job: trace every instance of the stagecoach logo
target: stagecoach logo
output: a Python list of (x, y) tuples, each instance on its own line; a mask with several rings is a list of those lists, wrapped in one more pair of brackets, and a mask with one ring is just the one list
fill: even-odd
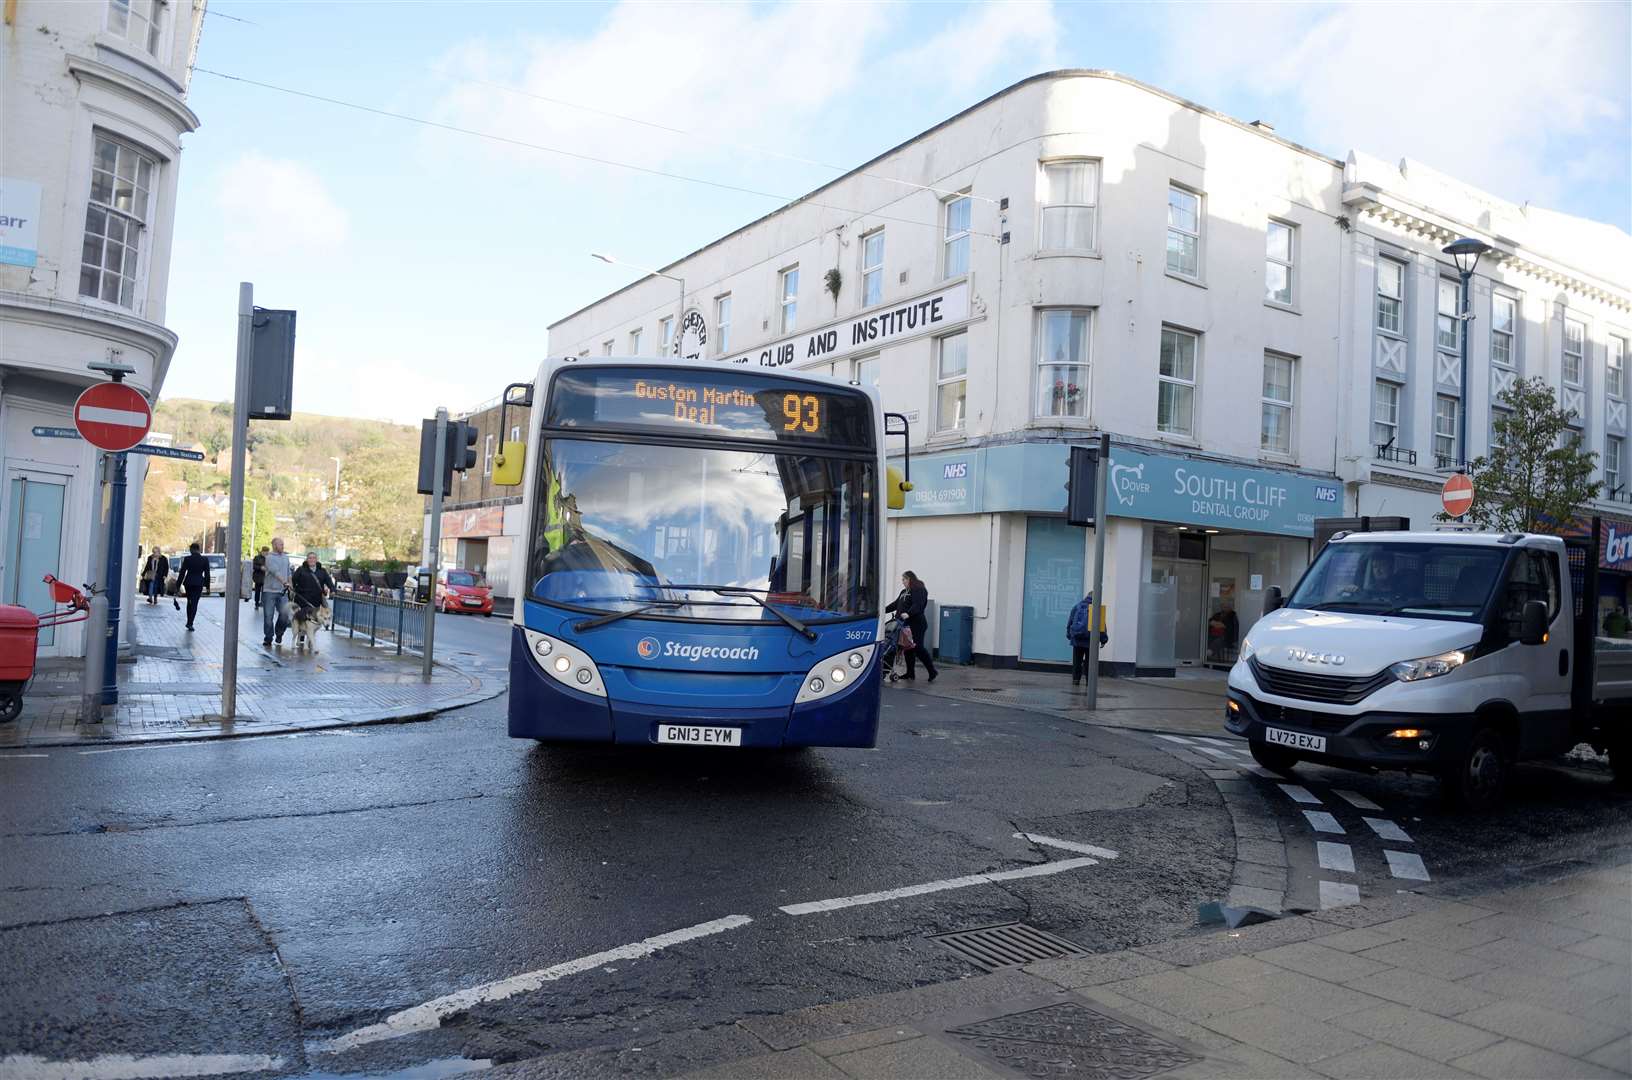
[(693, 309), (686, 312), (682, 320), (679, 333), (674, 342), (673, 355), (684, 359), (693, 360), (703, 357), (707, 341), (707, 330), (705, 317), (699, 311)]
[(1345, 664), (1346, 656), (1339, 654), (1329, 653), (1311, 652), (1301, 648), (1292, 648), (1287, 651), (1290, 659), (1315, 664), (1338, 666)]
[(659, 658), (682, 659), (695, 663), (701, 660), (742, 660), (751, 661), (759, 659), (760, 652), (757, 646), (712, 646), (673, 642), (663, 642), (650, 636), (640, 639), (636, 646), (638, 657), (649, 660)]

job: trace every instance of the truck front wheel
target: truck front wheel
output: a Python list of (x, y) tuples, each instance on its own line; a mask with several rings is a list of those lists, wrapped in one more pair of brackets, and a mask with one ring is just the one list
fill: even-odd
[(1608, 751), (1614, 786), (1623, 789), (1632, 789), (1632, 735), (1622, 734), (1608, 745)]
[(1252, 740), (1249, 744), (1249, 751), (1256, 762), (1267, 770), (1283, 775), (1290, 775), (1293, 769), (1300, 759), (1296, 754), (1288, 750)]
[(1474, 733), (1462, 755), (1439, 776), (1442, 790), (1454, 803), (1480, 814), (1490, 810), (1500, 803), (1508, 778), (1509, 762), (1502, 737), (1496, 729), (1485, 726)]

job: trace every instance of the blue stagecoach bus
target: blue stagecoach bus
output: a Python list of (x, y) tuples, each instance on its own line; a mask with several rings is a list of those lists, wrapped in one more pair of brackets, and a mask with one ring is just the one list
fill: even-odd
[(534, 409), (528, 445), (503, 447), (494, 472), (500, 483), (524, 483), (525, 534), (516, 548), (512, 579), (523, 583), (513, 619), (508, 734), (548, 742), (600, 742), (731, 747), (874, 746), (880, 707), (880, 647), (884, 509), (910, 487), (885, 465), (885, 418), (875, 391), (821, 376), (766, 372), (702, 362), (571, 358), (545, 360), (529, 397)]

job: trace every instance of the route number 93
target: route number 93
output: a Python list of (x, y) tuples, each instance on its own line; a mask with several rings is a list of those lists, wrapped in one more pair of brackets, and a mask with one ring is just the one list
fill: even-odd
[(820, 428), (820, 402), (816, 395), (789, 393), (783, 396), (782, 409), (785, 420), (783, 428), (785, 432), (802, 431), (815, 434)]

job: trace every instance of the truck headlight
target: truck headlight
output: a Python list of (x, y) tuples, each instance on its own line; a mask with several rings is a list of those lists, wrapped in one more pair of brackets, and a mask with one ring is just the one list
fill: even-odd
[(814, 665), (807, 674), (796, 698), (796, 703), (803, 703), (832, 696), (851, 685), (870, 661), (876, 646), (868, 644), (829, 657)]
[(1250, 637), (1242, 638), (1239, 650), (1238, 659), (1243, 661), (1249, 659), (1255, 651), (1255, 646)]
[(1390, 670), (1399, 681), (1411, 682), (1437, 677), (1450, 673), (1466, 662), (1469, 657), (1466, 650), (1453, 650), (1438, 655), (1400, 662), (1391, 666)]

